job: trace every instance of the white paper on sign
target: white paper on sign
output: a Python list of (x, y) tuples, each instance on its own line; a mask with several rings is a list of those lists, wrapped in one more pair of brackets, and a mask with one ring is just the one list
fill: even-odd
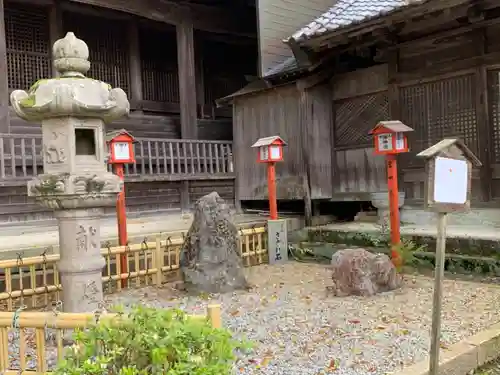
[(378, 136), (379, 150), (384, 151), (388, 151), (392, 150), (392, 134), (388, 133), (382, 133), (384, 134), (379, 134)]
[(116, 160), (128, 160), (130, 157), (129, 147), (129, 143), (123, 142), (118, 142), (113, 144), (114, 150), (114, 155)]
[(434, 192), (434, 201), (438, 203), (465, 204), (467, 198), (468, 182), (468, 166), (466, 161), (446, 158), (441, 157), (437, 157), (435, 161)]
[(271, 151), (271, 158), (272, 160), (276, 160), (280, 159), (280, 147), (278, 146), (272, 146), (270, 147)]
[(260, 148), (260, 159), (264, 161), (264, 160), (268, 160), (269, 157), (268, 156), (269, 151), (268, 150), (268, 146), (264, 146)]
[(396, 150), (403, 150), (404, 148), (404, 134), (402, 133), (396, 133)]

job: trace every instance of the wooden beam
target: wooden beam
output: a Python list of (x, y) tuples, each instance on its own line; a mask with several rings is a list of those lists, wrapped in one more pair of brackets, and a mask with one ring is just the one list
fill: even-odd
[[(182, 5), (175, 2), (163, 0), (150, 0), (145, 2), (135, 1), (111, 0), (70, 0), (70, 2), (90, 5), (122, 12), (122, 15), (132, 14), (152, 20), (177, 25), (183, 22), (187, 18), (191, 18), (195, 29), (219, 33), (230, 33), (234, 35), (249, 36), (255, 36), (255, 31), (251, 29), (250, 18), (246, 20), (242, 15), (235, 16), (234, 11), (219, 8), (212, 6), (205, 6), (196, 4)], [(115, 15), (121, 16), (119, 12)]]
[(142, 113), (143, 90), (142, 89), (142, 77), (140, 49), (139, 30), (137, 19), (134, 18), (129, 21), (128, 35), (128, 39), (130, 47), (129, 56), (130, 76), (131, 106), (138, 114)]
[(411, 5), (403, 8), (397, 11), (392, 12), (386, 16), (378, 17), (372, 20), (351, 25), (344, 28), (342, 32), (328, 32), (321, 36), (304, 41), (299, 44), (309, 46), (314, 49), (320, 49), (325, 46), (332, 47), (339, 44), (348, 43), (354, 38), (366, 34), (371, 33), (378, 29), (387, 27), (399, 22), (407, 22), (416, 17), (420, 17), (427, 14), (468, 3), (471, 0), (443, 0), (435, 2), (430, 2), (423, 4)]
[[(484, 65), (479, 65), (475, 71), (476, 99), (476, 110), (479, 157), (483, 165), (480, 170), (481, 195), (483, 201), (491, 201), (492, 197), (492, 184), (493, 178), (491, 164), (491, 139), (493, 139), (493, 128), (490, 124), (488, 93), (487, 70)], [(486, 53), (486, 29), (479, 29), (475, 35), (475, 44), (478, 56), (484, 56)]]
[(197, 139), (197, 112), (196, 75), (194, 41), (194, 32), (192, 23), (187, 20), (176, 26), (178, 63), (179, 85), (181, 123), (181, 134), (182, 138), (186, 138)]
[(201, 38), (197, 38), (195, 44), (195, 58), (196, 74), (195, 78), (196, 84), (196, 89), (197, 105), (200, 110), (199, 112), (200, 118), (205, 118), (204, 108), (205, 104), (205, 95), (204, 72), (204, 66), (203, 45), (203, 41)]
[(6, 42), (5, 23), (4, 4), (4, 0), (0, 0), (0, 72), (3, 72), (0, 75), (0, 133), (10, 133), (9, 107), (8, 73), (7, 54)]
[(235, 209), (238, 214), (243, 212), (241, 203), (242, 201), (242, 190), (240, 186), (240, 177), (238, 177), (242, 175), (241, 169), (244, 164), (244, 156), (245, 150), (241, 147), (234, 147), (239, 144), (244, 144), (240, 141), (244, 136), (242, 127), (237, 126), (237, 112), (238, 105), (237, 100), (232, 106), (232, 114), (233, 122), (232, 120), (233, 136), (232, 156), (233, 160), (233, 169), (236, 175), (234, 185)]
[(500, 60), (500, 51), (487, 54), (457, 61), (452, 64), (448, 63), (445, 63), (441, 65), (428, 68), (424, 68), (410, 73), (399, 73), (395, 79), (398, 83), (408, 85), (415, 83), (435, 80), (434, 79), (438, 76), (451, 75), (458, 75), (463, 71), (467, 71), (475, 69), (479, 66), (497, 66)]

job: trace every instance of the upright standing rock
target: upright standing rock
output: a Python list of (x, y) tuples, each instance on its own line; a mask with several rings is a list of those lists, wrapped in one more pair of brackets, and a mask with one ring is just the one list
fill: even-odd
[(196, 202), (193, 222), (186, 237), (181, 254), (181, 267), (185, 287), (188, 291), (196, 293), (222, 293), (246, 288), (248, 284), (243, 272), (243, 267), (238, 248), (238, 231), (232, 220), (230, 208), (218, 194), (214, 192), (201, 198)]
[(122, 184), (118, 176), (107, 172), (104, 136), (104, 124), (128, 114), (129, 104), (125, 92), (118, 88), (112, 89), (107, 83), (84, 77), (90, 67), (88, 46), (69, 31), (64, 38), (55, 42), (53, 48), (54, 65), (61, 77), (37, 81), (28, 91), (17, 90), (11, 93), (11, 103), (18, 116), (28, 121), (42, 122), (42, 151), (44, 172), (28, 183), (28, 195), (35, 198), (38, 203), (53, 210), (59, 226), (60, 261), (58, 265), (63, 289), (63, 309), (69, 312), (86, 312), (96, 310), (103, 299), (102, 282), (102, 268), (106, 264), (100, 252), (100, 220), (105, 206), (114, 206)]

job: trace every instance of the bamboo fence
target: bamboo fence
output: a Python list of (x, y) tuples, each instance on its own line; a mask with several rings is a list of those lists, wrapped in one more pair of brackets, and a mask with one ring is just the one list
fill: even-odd
[[(37, 375), (50, 374), (51, 367), (55, 364), (54, 360), (63, 359), (65, 346), (63, 340), (66, 330), (82, 329), (94, 323), (97, 315), (90, 313), (68, 313), (38, 312), (0, 312), (0, 374), (7, 375), (17, 375), (22, 374)], [(219, 305), (208, 305), (207, 315), (191, 315), (192, 319), (206, 319), (216, 328), (221, 328), (221, 311)], [(17, 336), (19, 350), (13, 353), (9, 347), (9, 337), (12, 333)], [(101, 320), (113, 320), (125, 318), (117, 314), (103, 314), (97, 317)], [(15, 365), (10, 362), (9, 354), (18, 358)], [(47, 352), (55, 353), (51, 357), (52, 363), (48, 364)], [(52, 333), (52, 341), (47, 341), (47, 333)]]
[[(179, 278), (180, 252), (184, 239), (184, 235), (164, 238), (157, 236), (154, 242), (148, 242), (146, 238), (142, 243), (116, 247), (106, 246), (100, 250), (106, 261), (102, 279), (104, 292), (109, 293), (117, 292), (123, 289), (121, 280), (126, 280), (127, 287), (138, 287), (150, 285), (159, 285)], [(60, 303), (60, 293), (62, 289), (57, 265), (59, 258), (59, 254), (52, 254), (48, 255), (44, 253), (38, 256), (0, 261), (0, 309), (11, 311), (20, 308), (39, 309), (50, 306), (55, 302)], [(239, 250), (245, 266), (251, 266), (264, 263), (268, 261), (266, 227), (246, 229), (240, 229)], [(121, 254), (126, 254), (127, 264), (127, 273), (121, 273)]]

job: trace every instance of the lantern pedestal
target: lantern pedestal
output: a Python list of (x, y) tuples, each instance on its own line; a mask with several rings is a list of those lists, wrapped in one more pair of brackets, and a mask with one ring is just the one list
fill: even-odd
[[(388, 227), (390, 224), (390, 209), (389, 194), (386, 190), (386, 192), (379, 192), (371, 194), (371, 203), (377, 210), (378, 223), (380, 226), (384, 226)], [(399, 209), (404, 206), (405, 200), (405, 192), (399, 192), (398, 197), (398, 203)]]
[(61, 250), (58, 267), (63, 287), (64, 311), (81, 312), (94, 311), (100, 309), (103, 295), (102, 284), (102, 270), (105, 265), (105, 261), (101, 254), (100, 247), (100, 219), (105, 211), (101, 208), (62, 210), (54, 212), (59, 224), (59, 242)]

